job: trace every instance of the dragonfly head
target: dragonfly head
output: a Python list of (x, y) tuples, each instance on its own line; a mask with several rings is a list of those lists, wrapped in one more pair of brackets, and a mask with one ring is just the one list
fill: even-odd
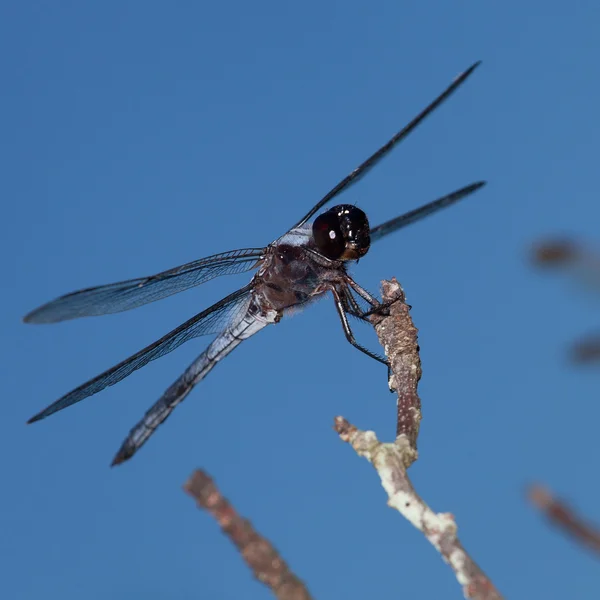
[(313, 224), (313, 238), (319, 251), (328, 258), (334, 260), (356, 260), (365, 255), (370, 247), (370, 229), (366, 214), (358, 208), (352, 205), (345, 204), (335, 206), (317, 217)]

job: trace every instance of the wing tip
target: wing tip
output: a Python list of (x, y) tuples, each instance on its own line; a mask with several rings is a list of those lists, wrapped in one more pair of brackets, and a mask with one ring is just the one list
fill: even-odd
[(26, 314), (22, 319), (22, 322), (28, 324), (48, 324), (57, 322), (66, 319), (64, 318), (51, 318), (50, 315), (46, 309), (48, 305), (42, 305), (44, 306), (35, 309)]
[(464, 73), (464, 75), (468, 75), (471, 73), (482, 64), (482, 60), (476, 60)]
[(453, 195), (458, 196), (449, 204), (451, 204), (473, 194), (482, 188), (486, 186), (488, 182), (485, 180), (480, 180), (470, 184), (454, 193)]
[(35, 315), (37, 311), (35, 310), (28, 313), (22, 317), (22, 322), (28, 324), (32, 324), (36, 323)]
[(455, 77), (453, 85), (454, 89), (458, 85), (463, 82), (482, 64), (482, 60), (478, 60), (472, 64), (472, 65)]
[(31, 424), (38, 421), (42, 420), (67, 407), (64, 406), (60, 406), (60, 401), (57, 401), (36, 414), (29, 419), (25, 424)]

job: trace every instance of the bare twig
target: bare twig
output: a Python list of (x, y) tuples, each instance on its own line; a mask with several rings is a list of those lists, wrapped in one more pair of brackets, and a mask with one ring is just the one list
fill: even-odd
[(223, 497), (211, 478), (204, 471), (196, 470), (184, 485), (184, 490), (195, 499), (199, 507), (204, 508), (213, 516), (224, 532), (237, 547), (245, 561), (257, 579), (269, 587), (278, 600), (311, 600), (311, 596), (302, 581), (294, 575), (272, 544), (255, 530), (249, 521), (241, 517), (227, 499)]
[(596, 334), (593, 334), (581, 339), (572, 346), (571, 357), (573, 361), (578, 364), (583, 364), (596, 363), (600, 362), (600, 335)]
[(562, 529), (565, 533), (569, 535), (598, 554), (600, 554), (600, 530), (589, 523), (587, 523), (580, 517), (564, 502), (553, 496), (549, 490), (540, 485), (532, 485), (528, 491), (528, 496), (533, 505), (537, 507), (552, 523)]
[(397, 408), (397, 436), (406, 435), (414, 454), (413, 461), (417, 459), (417, 440), (422, 416), (420, 399), (417, 390), (422, 371), (419, 353), (418, 332), (410, 315), (410, 306), (406, 304), (404, 292), (398, 282), (394, 279), (382, 282), (382, 298), (384, 303), (392, 302), (389, 317), (377, 316), (372, 317), (376, 332), (390, 364), (390, 372), (389, 387), (398, 395)]
[(446, 513), (435, 513), (416, 492), (407, 475), (407, 469), (417, 458), (417, 440), (421, 415), (421, 405), (417, 390), (421, 372), (417, 331), (410, 316), (403, 292), (397, 281), (383, 282), (382, 292), (383, 302), (390, 302), (396, 298), (389, 310), (389, 316), (375, 318), (375, 328), (391, 367), (390, 386), (398, 395), (397, 437), (395, 443), (380, 443), (374, 432), (359, 430), (342, 417), (336, 417), (334, 427), (343, 441), (349, 442), (356, 452), (371, 462), (379, 474), (383, 486), (389, 497), (388, 505), (397, 510), (419, 530), (423, 532), (426, 538), (436, 549), (453, 570), (466, 598), (481, 600), (501, 600), (501, 595), (463, 547), (456, 534), (457, 528), (453, 515)]
[(535, 264), (542, 267), (563, 267), (574, 263), (582, 259), (582, 250), (580, 245), (569, 239), (556, 239), (549, 241), (544, 241), (535, 245), (532, 251), (532, 259)]
[[(597, 251), (573, 240), (565, 239), (557, 239), (540, 242), (534, 247), (532, 253), (533, 263), (540, 267), (558, 269), (572, 278), (580, 285), (584, 286), (586, 290), (596, 293), (600, 292), (600, 256)], [(573, 363), (582, 364), (600, 363), (600, 336), (596, 334), (589, 334), (573, 344), (570, 350), (570, 358)]]
[(573, 278), (578, 283), (584, 286), (587, 290), (597, 293), (600, 289), (600, 255), (597, 250), (587, 245), (569, 239), (547, 241), (537, 244), (533, 250), (533, 262), (539, 267), (559, 269)]
[[(397, 435), (395, 443), (380, 443), (374, 432), (359, 430), (342, 417), (336, 417), (334, 426), (341, 439), (351, 444), (355, 451), (373, 464), (389, 497), (388, 504), (397, 510), (415, 526), (438, 551), (453, 570), (465, 596), (478, 600), (501, 600), (500, 594), (462, 546), (456, 535), (457, 528), (453, 515), (446, 513), (434, 513), (415, 491), (407, 475), (407, 469), (417, 458), (417, 441), (421, 417), (421, 403), (417, 391), (421, 370), (417, 332), (409, 313), (410, 308), (405, 302), (404, 294), (396, 279), (383, 283), (383, 302), (392, 302), (388, 316), (374, 315), (372, 321), (390, 364), (389, 387), (397, 393)], [(242, 518), (221, 494), (210, 477), (201, 471), (196, 471), (185, 485), (185, 490), (196, 499), (198, 505), (209, 512), (240, 551), (244, 559), (258, 580), (266, 584), (279, 600), (311, 600), (305, 585), (290, 570), (269, 541), (259, 535), (248, 521)]]

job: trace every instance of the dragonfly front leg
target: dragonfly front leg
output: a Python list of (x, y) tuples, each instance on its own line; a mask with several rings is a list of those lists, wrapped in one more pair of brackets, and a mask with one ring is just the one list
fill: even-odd
[(335, 287), (331, 288), (335, 303), (346, 338), (350, 344), (368, 356), (389, 367), (388, 361), (384, 358), (369, 350), (358, 343), (354, 337), (348, 321), (345, 302), (347, 302)]
[(345, 312), (359, 319), (363, 319), (363, 315), (365, 311), (363, 311), (354, 297), (345, 285), (341, 290), (341, 298)]
[[(352, 289), (372, 307), (370, 310), (364, 311), (359, 310), (359, 314), (351, 313), (355, 316), (364, 320), (368, 320), (368, 317), (374, 314), (379, 314), (386, 317), (389, 313), (386, 310), (398, 300), (394, 299), (385, 303), (382, 303), (357, 283), (349, 276), (347, 274), (345, 281)], [(357, 303), (352, 299), (354, 306), (358, 307)], [(350, 292), (347, 296), (351, 296)]]

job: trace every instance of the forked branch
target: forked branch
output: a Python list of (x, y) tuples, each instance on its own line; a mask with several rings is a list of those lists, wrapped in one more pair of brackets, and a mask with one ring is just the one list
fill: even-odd
[(342, 417), (336, 417), (334, 427), (343, 441), (350, 443), (356, 452), (371, 462), (377, 471), (388, 497), (388, 505), (399, 512), (424, 535), (453, 570), (466, 598), (481, 600), (501, 600), (501, 595), (488, 578), (463, 547), (457, 536), (457, 527), (453, 516), (448, 513), (435, 513), (416, 492), (407, 474), (407, 469), (417, 458), (417, 440), (421, 416), (421, 404), (417, 390), (421, 372), (417, 331), (410, 316), (410, 307), (406, 304), (404, 293), (397, 280), (383, 282), (382, 297), (384, 304), (397, 299), (390, 307), (388, 316), (373, 317), (376, 332), (390, 362), (390, 386), (398, 395), (397, 437), (394, 443), (381, 443), (373, 432), (359, 430)]
[[(397, 393), (397, 436), (394, 443), (380, 443), (374, 432), (359, 430), (342, 417), (336, 417), (334, 426), (341, 439), (351, 444), (355, 451), (373, 464), (389, 497), (388, 503), (420, 530), (451, 567), (463, 589), (465, 597), (477, 600), (502, 600), (501, 595), (463, 547), (457, 537), (457, 527), (453, 516), (448, 513), (435, 513), (417, 493), (407, 475), (407, 469), (417, 458), (417, 441), (421, 416), (421, 404), (417, 389), (421, 373), (417, 332), (409, 313), (410, 308), (405, 302), (404, 294), (396, 279), (383, 283), (383, 303), (392, 302), (387, 316), (373, 315), (371, 319), (390, 364), (390, 388)], [(268, 586), (279, 600), (310, 600), (310, 595), (302, 581), (293, 574), (270, 542), (256, 532), (250, 523), (241, 517), (228, 501), (224, 498), (210, 477), (201, 471), (196, 471), (185, 485), (185, 489), (199, 505), (212, 515), (225, 533), (237, 547), (256, 578)]]

